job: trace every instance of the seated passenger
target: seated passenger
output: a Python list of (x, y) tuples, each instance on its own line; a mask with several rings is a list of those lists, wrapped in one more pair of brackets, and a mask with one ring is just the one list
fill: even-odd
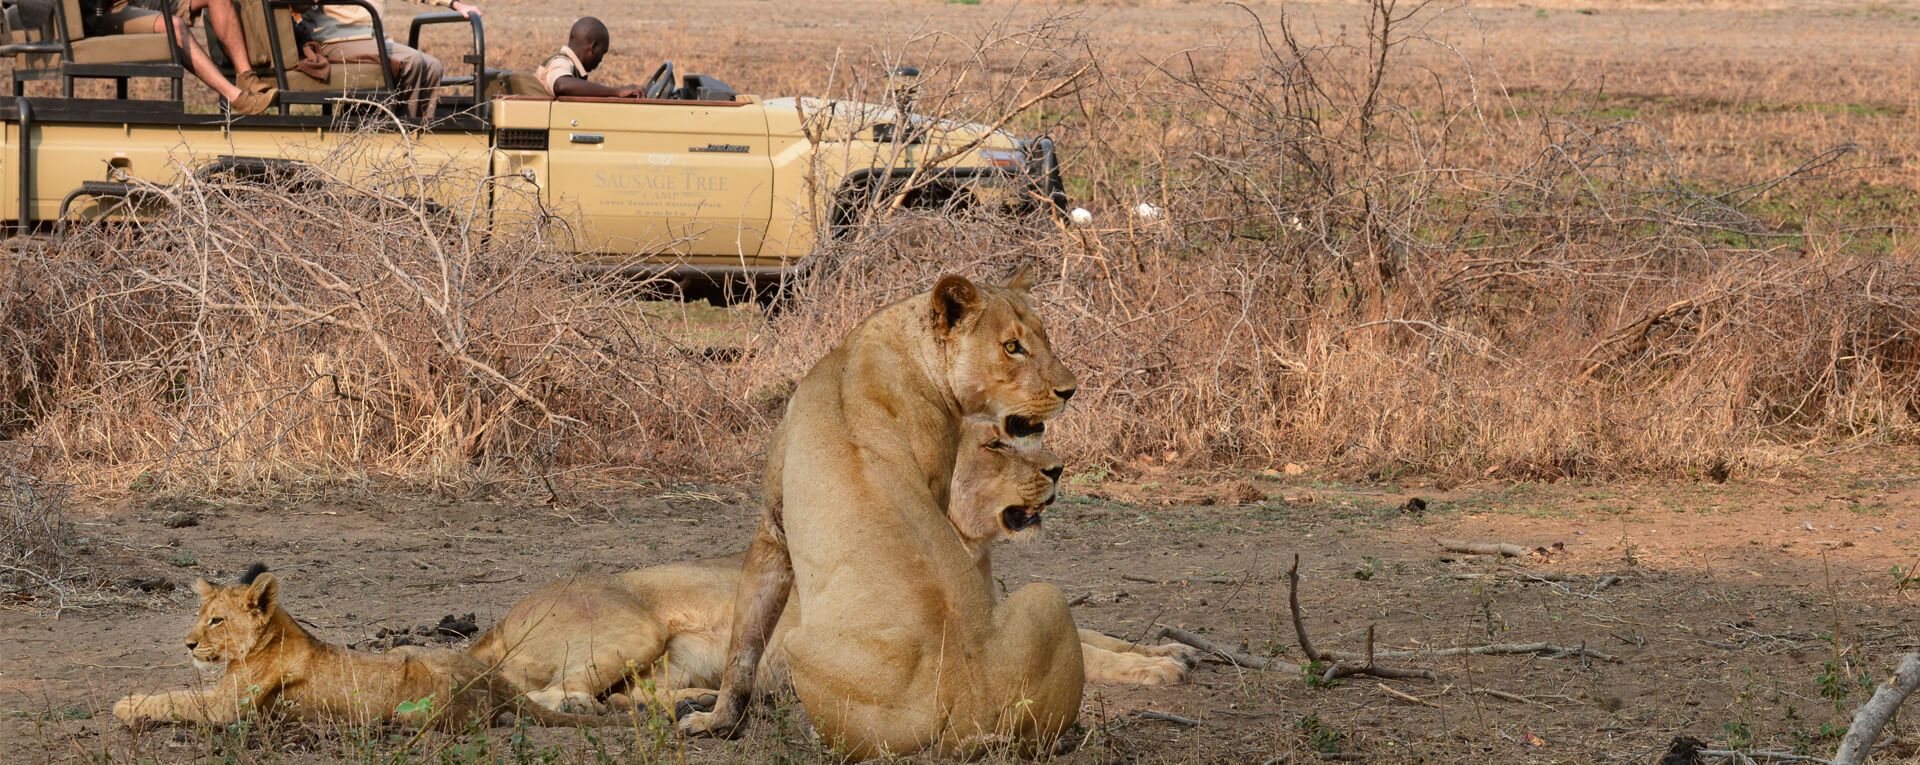
[(157, 5), (183, 11), (183, 15), (205, 10), (212, 14), (215, 24), (215, 32), (230, 57), (239, 62), (248, 61), (236, 13), (230, 0), (177, 0), (181, 5), (174, 5), (174, 0), (157, 0), (132, 7), (126, 0), (96, 0), (83, 4), (83, 27), (88, 37), (122, 34), (167, 33), (163, 24), (171, 18), (176, 38), (188, 54), (188, 64), (196, 76), (216, 92), (235, 114), (260, 114), (272, 105), (277, 91), (246, 70), (239, 75), (244, 87), (237, 86), (227, 79), (191, 35), (189, 25), (182, 18), (145, 6)]
[(571, 27), (568, 43), (536, 70), (534, 76), (549, 96), (605, 97), (632, 98), (642, 96), (639, 86), (610, 86), (589, 82), (586, 76), (600, 65), (610, 46), (610, 35), (606, 26), (597, 17), (580, 17)]
[[(319, 44), (321, 55), (332, 63), (362, 63), (378, 61), (379, 47), (373, 38), (373, 15), (359, 5), (325, 5), (302, 14), (300, 29), (306, 39)], [(439, 87), (444, 71), (444, 63), (432, 56), (389, 39), (384, 41), (390, 67), (403, 102), (411, 118), (424, 122), (432, 117), (439, 98)], [(468, 18), (481, 12), (478, 7), (460, 0), (416, 0), (424, 4), (446, 7)], [(372, 0), (376, 9), (382, 7), (382, 0)]]
[(226, 53), (236, 72), (234, 84), (243, 92), (268, 92), (273, 90), (271, 77), (258, 75), (251, 67), (249, 54), (238, 13), (232, 0), (129, 0), (132, 6), (165, 14), (170, 13), (183, 19), (189, 29), (203, 12), (211, 17), (212, 32)]

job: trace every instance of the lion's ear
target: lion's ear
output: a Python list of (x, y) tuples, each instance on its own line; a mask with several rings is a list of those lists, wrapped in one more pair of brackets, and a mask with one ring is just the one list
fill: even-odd
[(271, 613), (277, 604), (278, 584), (277, 577), (270, 573), (263, 573), (258, 576), (250, 586), (247, 592), (247, 602), (249, 609), (262, 614)]
[(216, 586), (203, 578), (196, 577), (192, 584), (192, 587), (202, 601), (210, 599), (216, 590)]
[(931, 293), (931, 318), (936, 329), (943, 333), (951, 330), (973, 317), (980, 307), (982, 297), (974, 284), (965, 278), (957, 275), (946, 275), (937, 281)]
[(1008, 290), (1023, 293), (1029, 292), (1036, 282), (1036, 276), (1030, 264), (1023, 263), (1009, 276), (1003, 286)]

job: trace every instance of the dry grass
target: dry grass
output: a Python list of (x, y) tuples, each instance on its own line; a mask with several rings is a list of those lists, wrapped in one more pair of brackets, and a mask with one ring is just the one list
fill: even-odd
[[(473, 188), (480, 178), (417, 177), (404, 161), (360, 189), (330, 179), (286, 198), (216, 183), (168, 189), (175, 210), (138, 228), (83, 229), (65, 244), (16, 246), (0, 259), (0, 427), (29, 443), (43, 468), (115, 481), (241, 491), (294, 481), (391, 479), (472, 488), (518, 482), (556, 493), (583, 476), (750, 474), (790, 384), (859, 317), (951, 270), (989, 279), (1028, 260), (1059, 276), (1038, 292), (1057, 343), (1086, 383), (1054, 441), (1075, 465), (1124, 467), (1142, 460), (1200, 467), (1322, 462), (1359, 475), (1709, 475), (1777, 467), (1782, 448), (1905, 439), (1914, 432), (1920, 282), (1899, 232), (1776, 214), (1777, 199), (1820, 200), (1879, 168), (1846, 145), (1738, 168), (1691, 161), (1674, 136), (1647, 122), (1563, 115), (1580, 95), (1531, 95), (1502, 81), (1502, 68), (1427, 32), (1434, 8), (1386, 3), (1342, 37), (1311, 36), (1279, 15), (1242, 13), (1219, 43), (1151, 63), (1093, 44), (1074, 17), (994, 24), (967, 35), (906, 33), (896, 47), (818, 64), (797, 88), (876, 99), (879, 84), (857, 74), (902, 59), (931, 60), (929, 110), (1063, 136), (1075, 201), (1102, 212), (1091, 229), (943, 212), (882, 210), (830, 247), (773, 318), (728, 311), (716, 335), (711, 314), (637, 308), (638, 283), (572, 276), (550, 241), (481, 241), (475, 209), (428, 209), (428, 187)], [(1019, 115), (1008, 106), (1079, 71), (1073, 87)], [(1143, 200), (1165, 209), (1158, 221), (1126, 213)]]

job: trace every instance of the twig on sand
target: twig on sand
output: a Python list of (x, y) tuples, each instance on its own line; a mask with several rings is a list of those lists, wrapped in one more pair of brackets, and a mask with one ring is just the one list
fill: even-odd
[(1784, 752), (1757, 750), (1753, 751), (1709, 749), (1698, 749), (1697, 753), (1705, 757), (1718, 758), (1742, 765), (1755, 765), (1761, 762), (1797, 762), (1820, 763), (1824, 765), (1833, 765), (1830, 761), (1820, 758)]
[(1198, 583), (1219, 584), (1231, 584), (1236, 582), (1234, 578), (1222, 576), (1213, 576), (1171, 579), (1164, 579), (1127, 573), (1120, 576), (1121, 580), (1154, 584), (1173, 585), (1186, 585)]
[(1204, 721), (1155, 710), (1143, 710), (1139, 716), (1143, 719), (1156, 720), (1171, 723), (1185, 727), (1195, 727), (1204, 725)]
[[(1381, 658), (1440, 657), (1471, 655), (1507, 655), (1538, 654), (1548, 658), (1557, 658), (1567, 656), (1582, 656), (1610, 663), (1620, 663), (1618, 657), (1581, 646), (1565, 646), (1541, 642), (1537, 643), (1509, 643), (1435, 649), (1379, 651), (1374, 656)], [(1334, 658), (1344, 660), (1363, 659), (1361, 655), (1344, 652), (1328, 652)]]
[(1469, 693), (1479, 694), (1510, 702), (1536, 705), (1552, 709), (1553, 707), (1530, 697), (1490, 688), (1469, 688)]
[(1203, 636), (1175, 627), (1163, 626), (1159, 633), (1162, 638), (1171, 639), (1208, 653), (1217, 655), (1236, 665), (1250, 668), (1298, 674), (1303, 672), (1302, 666), (1281, 660), (1252, 656), (1223, 645)]
[[(1358, 663), (1347, 661), (1333, 661), (1320, 678), (1323, 684), (1342, 677), (1361, 675), (1392, 679), (1436, 679), (1435, 674), (1429, 670), (1376, 666), (1374, 647), (1374, 625), (1369, 625), (1366, 638), (1365, 653)], [(1309, 637), (1298, 602), (1299, 558), (1297, 553), (1287, 575), (1289, 587), (1288, 599), (1291, 616), (1299, 645), (1311, 663), (1321, 663), (1330, 657), (1314, 649)]]
[(1449, 552), (1478, 555), (1496, 555), (1509, 558), (1527, 557), (1530, 553), (1527, 548), (1515, 544), (1499, 542), (1472, 542), (1448, 540), (1436, 540), (1440, 547)]
[(1376, 683), (1376, 687), (1391, 698), (1405, 702), (1438, 708), (1439, 705), (1420, 697), (1397, 690), (1383, 683)]
[(1321, 656), (1314, 648), (1305, 629), (1297, 596), (1299, 577), (1298, 571), (1299, 557), (1296, 553), (1288, 573), (1288, 603), (1299, 646), (1310, 662), (1321, 662)]
[(1909, 653), (1902, 658), (1893, 676), (1878, 686), (1873, 694), (1857, 711), (1832, 761), (1833, 765), (1859, 765), (1865, 761), (1882, 730), (1909, 696), (1920, 686), (1920, 653)]

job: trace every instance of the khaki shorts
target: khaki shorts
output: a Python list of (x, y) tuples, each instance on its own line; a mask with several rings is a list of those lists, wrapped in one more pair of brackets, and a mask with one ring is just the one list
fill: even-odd
[(88, 30), (90, 36), (121, 34), (134, 34), (151, 33), (155, 31), (155, 20), (165, 14), (160, 12), (130, 5), (105, 15), (102, 21), (103, 28)]

